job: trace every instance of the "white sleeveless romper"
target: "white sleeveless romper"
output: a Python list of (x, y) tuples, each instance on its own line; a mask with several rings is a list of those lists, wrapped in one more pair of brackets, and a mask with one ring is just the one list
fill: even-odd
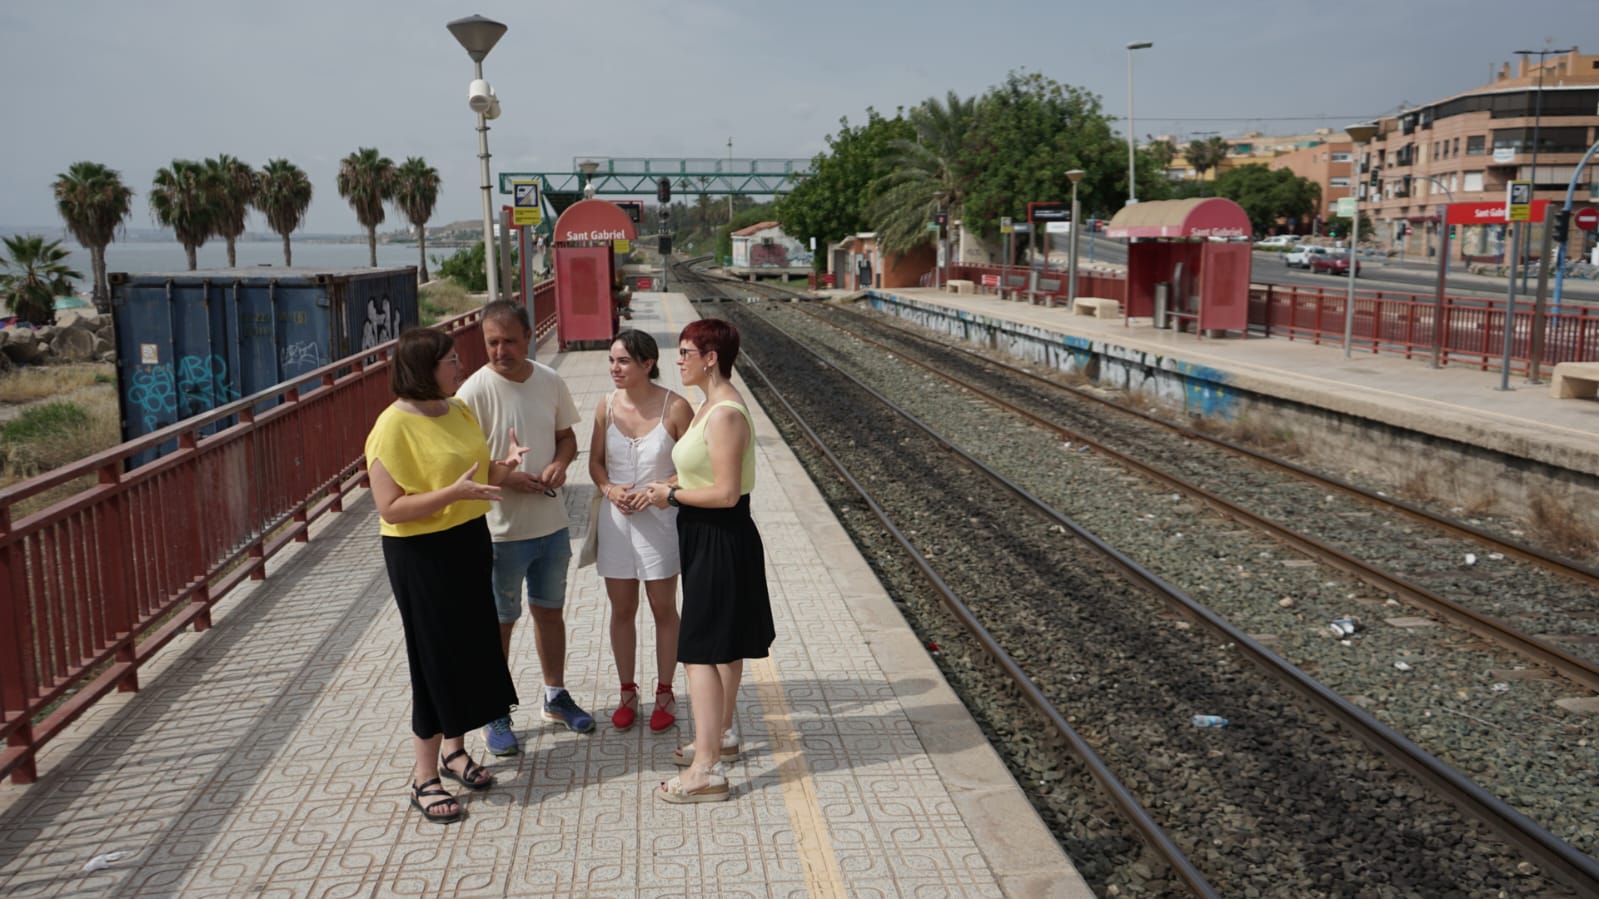
[[(600, 509), (596, 570), (602, 578), (656, 580), (679, 575), (680, 567), (675, 508), (659, 509), (648, 507), (626, 516), (610, 502), (603, 501)], [(652, 481), (669, 479), (676, 471), (671, 458), (675, 441), (665, 427), (665, 413), (672, 395), (667, 392), (658, 424), (641, 438), (631, 438), (621, 432), (612, 418), (606, 430), (606, 468), (609, 482), (620, 485), (633, 484), (637, 490)], [(611, 405), (614, 395), (607, 400), (607, 410)]]

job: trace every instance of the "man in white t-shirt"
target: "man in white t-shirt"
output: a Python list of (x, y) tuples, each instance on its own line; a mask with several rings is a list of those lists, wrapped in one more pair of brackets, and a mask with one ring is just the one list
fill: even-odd
[[(475, 372), (456, 393), (474, 413), (493, 452), (508, 453), (512, 436), (528, 449), (519, 469), (503, 481), (501, 501), (492, 505), (487, 520), (494, 544), (493, 581), (504, 652), (509, 660), (511, 634), (520, 615), (524, 583), (534, 627), (534, 640), (545, 684), (544, 717), (583, 734), (594, 730), (594, 718), (578, 706), (564, 686), (566, 634), (563, 610), (571, 550), (565, 508), (557, 491), (566, 481), (566, 470), (578, 453), (574, 427), (580, 415), (567, 387), (557, 371), (528, 357), (533, 331), (525, 307), (503, 299), (486, 305), (481, 322), (489, 363)], [(484, 731), (491, 754), (513, 755), (521, 750), (508, 716), (491, 723)]]

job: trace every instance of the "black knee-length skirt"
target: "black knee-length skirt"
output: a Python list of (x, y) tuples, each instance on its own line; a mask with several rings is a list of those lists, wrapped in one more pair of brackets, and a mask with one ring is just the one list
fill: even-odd
[(492, 544), (485, 518), (481, 517), (444, 531), (409, 537), (382, 536), (382, 546), (391, 586), (401, 616), (408, 657), (413, 699), (412, 730), (417, 737), (456, 737), (507, 714), (518, 701), (500, 641), (498, 620), (492, 590)]
[(750, 497), (746, 493), (732, 509), (711, 509), (681, 506), (677, 519), (683, 600), (677, 659), (686, 664), (721, 664), (747, 658), (767, 658), (775, 632), (764, 568), (764, 549), (759, 532), (750, 516)]

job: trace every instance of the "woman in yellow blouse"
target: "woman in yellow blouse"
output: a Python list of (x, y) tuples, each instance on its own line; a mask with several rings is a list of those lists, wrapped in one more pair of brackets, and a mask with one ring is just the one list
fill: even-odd
[(489, 788), (494, 779), (464, 749), (464, 734), (508, 713), (518, 701), (501, 646), (491, 584), (492, 548), (484, 513), (499, 496), (498, 484), (526, 451), (511, 433), (511, 456), (493, 463), (478, 423), (462, 403), (451, 398), (462, 381), (461, 363), (450, 336), (439, 330), (416, 328), (402, 333), (394, 353), (390, 384), (397, 399), (379, 416), (367, 439), (365, 450), (371, 488), (381, 520), (381, 541), (390, 582), (401, 617), (412, 685), (412, 726), (415, 755), (410, 801), (429, 821), (449, 823), (462, 817), (462, 806), (440, 783), (441, 774), (472, 790)]
[(658, 480), (648, 485), (649, 501), (658, 508), (676, 506), (683, 601), (677, 653), (688, 679), (696, 740), (674, 753), (674, 762), (687, 769), (657, 789), (656, 798), (675, 803), (721, 801), (731, 794), (724, 762), (738, 758), (739, 739), (735, 725), (736, 701), (744, 659), (767, 657), (775, 634), (764, 568), (764, 551), (760, 535), (750, 515), (750, 494), (755, 482), (753, 424), (742, 397), (729, 381), (739, 349), (739, 334), (731, 323), (706, 318), (684, 327), (679, 339), (679, 368), (684, 386), (701, 388), (706, 398), (671, 454), (677, 472), (676, 485)]

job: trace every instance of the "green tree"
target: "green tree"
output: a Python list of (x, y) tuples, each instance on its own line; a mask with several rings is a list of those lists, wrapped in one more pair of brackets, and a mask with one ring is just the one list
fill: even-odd
[[(887, 162), (889, 147), (894, 141), (914, 141), (915, 131), (899, 112), (891, 120), (868, 108), (866, 125), (852, 128), (846, 118), (841, 118), (838, 134), (827, 136), (828, 151), (815, 155), (811, 164), (812, 175), (798, 182), (791, 192), (779, 198), (775, 205), (775, 216), (788, 234), (803, 242), (813, 236), (823, 245), (869, 229), (867, 212), (873, 197), (873, 183), (888, 173)], [(825, 253), (815, 256), (818, 269), (825, 268)]]
[(160, 224), (173, 229), (179, 242), (184, 246), (189, 271), (197, 270), (197, 249), (216, 232), (216, 188), (212, 173), (202, 163), (191, 160), (173, 159), (171, 166), (158, 169), (153, 181), (149, 202), (155, 220)]
[(71, 254), (56, 241), (47, 241), (40, 235), (19, 235), (5, 237), (6, 257), (0, 257), (0, 287), (12, 312), (21, 320), (34, 325), (53, 325), (55, 317), (54, 298), (58, 295), (72, 293), (74, 279), (82, 278), (81, 274), (67, 266), (65, 261)]
[(360, 148), (341, 161), (337, 179), (337, 189), (341, 197), (346, 198), (368, 235), (370, 266), (376, 267), (376, 230), (385, 220), (384, 204), (392, 199), (395, 165), (375, 148)]
[(868, 217), (885, 252), (902, 253), (929, 241), (933, 236), (926, 226), (941, 209), (957, 217), (965, 198), (965, 172), (971, 168), (963, 150), (973, 122), (976, 98), (963, 100), (951, 90), (943, 103), (932, 97), (906, 114), (915, 138), (890, 140), (884, 162), (888, 172), (875, 182)]
[(418, 231), (419, 253), (419, 283), (426, 283), (429, 279), (426, 261), (426, 225), (434, 210), (441, 184), (440, 175), (436, 169), (428, 165), (424, 159), (419, 157), (409, 157), (394, 171), (393, 200), (396, 206)]
[(292, 253), (290, 235), (302, 225), (313, 195), (313, 187), (305, 172), (288, 159), (268, 159), (267, 164), (255, 174), (256, 186), (252, 203), (266, 218), (270, 228), (282, 238), (285, 267), (292, 267)]
[(1216, 178), (1214, 194), (1237, 202), (1246, 212), (1256, 233), (1265, 233), (1281, 219), (1295, 220), (1313, 214), (1320, 205), (1320, 188), (1316, 183), (1296, 175), (1288, 169), (1271, 169), (1259, 163), (1230, 169)]
[(1152, 164), (1163, 176), (1178, 154), (1178, 149), (1172, 139), (1160, 139), (1149, 142), (1143, 149)]
[(1190, 142), (1184, 152), (1187, 162), (1194, 168), (1198, 179), (1203, 180), (1204, 173), (1217, 168), (1227, 157), (1230, 147), (1229, 143), (1222, 137), (1214, 135), (1206, 139), (1196, 139)]
[(105, 257), (106, 249), (130, 213), (133, 193), (122, 181), (119, 173), (99, 163), (80, 161), (71, 165), (65, 173), (59, 174), (52, 187), (58, 210), (75, 240), (91, 252), (92, 301), (101, 313), (109, 311), (109, 290)]
[(964, 166), (969, 173), (965, 205), (960, 212), (963, 230), (985, 240), (998, 237), (1001, 216), (1024, 220), (1028, 201), (1062, 201), (1071, 198), (1071, 183), (1064, 173), (1077, 168), (1086, 172), (1077, 189), (1081, 210), (1086, 218), (1112, 203), (1126, 191), (1126, 153), (1096, 95), (1034, 73), (1011, 73), (1005, 80), (977, 101), (974, 125), (967, 143)]
[(245, 232), (247, 215), (253, 203), (256, 187), (255, 172), (251, 167), (237, 158), (227, 154), (222, 154), (215, 158), (205, 160), (205, 165), (214, 185), (215, 195), (215, 234), (225, 239), (228, 268), (236, 267), (236, 239)]
[[(487, 290), (486, 253), (483, 241), (477, 240), (442, 260), (434, 256), (435, 270), (439, 278), (451, 280), (471, 292), (482, 293)], [(509, 294), (519, 290), (520, 267), (518, 247), (513, 244), (511, 251), (512, 284), (502, 286), (502, 292)]]

